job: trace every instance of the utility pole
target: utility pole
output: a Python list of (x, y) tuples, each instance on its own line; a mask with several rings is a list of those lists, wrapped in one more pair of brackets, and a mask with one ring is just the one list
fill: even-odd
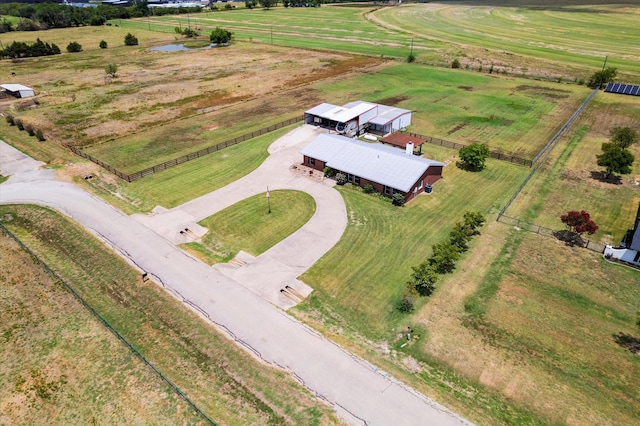
[(605, 59), (602, 70), (603, 70), (604, 72), (605, 68), (607, 62), (608, 56), (605, 56)]

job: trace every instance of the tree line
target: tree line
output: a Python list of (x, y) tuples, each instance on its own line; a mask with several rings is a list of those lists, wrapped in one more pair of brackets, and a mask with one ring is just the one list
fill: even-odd
[(129, 7), (117, 7), (106, 5), (99, 5), (95, 7), (88, 7), (84, 8), (54, 3), (38, 3), (34, 4), (20, 3), (6, 3), (0, 4), (0, 15), (7, 15), (22, 18), (20, 22), (15, 25), (6, 19), (0, 20), (0, 33), (15, 31), (31, 31), (44, 30), (52, 28), (62, 28), (84, 26), (100, 26), (105, 24), (107, 20), (132, 18), (148, 16), (151, 12), (155, 15), (160, 15), (186, 13), (196, 13), (201, 11), (202, 7), (159, 8), (149, 9), (146, 0), (137, 0)]

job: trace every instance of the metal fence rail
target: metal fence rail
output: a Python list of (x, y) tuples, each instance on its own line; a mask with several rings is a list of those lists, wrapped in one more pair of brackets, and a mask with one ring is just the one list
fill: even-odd
[(272, 132), (279, 129), (304, 120), (304, 116), (298, 116), (270, 126), (248, 133), (215, 145), (204, 148), (198, 151), (192, 152), (182, 156), (133, 173), (129, 174), (120, 171), (106, 163), (74, 146), (69, 144), (62, 144), (67, 148), (77, 155), (82, 157), (96, 164), (120, 178), (128, 182), (133, 182), (142, 178), (165, 170), (178, 165), (240, 143), (258, 136)]
[[(563, 231), (556, 230), (539, 225), (530, 223), (518, 218), (514, 218), (503, 214), (498, 217), (497, 221), (519, 228), (519, 229), (545, 236), (547, 237), (558, 238), (558, 234)], [(583, 238), (581, 238), (583, 244), (577, 244), (577, 246), (599, 253), (604, 253), (606, 245), (602, 243)]]
[(73, 297), (77, 300), (103, 325), (119, 339), (122, 343), (154, 372), (201, 416), (210, 424), (214, 426), (218, 424), (214, 421), (201, 409), (170, 379), (117, 330), (111, 324), (108, 320), (101, 315), (69, 284), (54, 271), (14, 234), (0, 222), (0, 229), (15, 241), (23, 250), (27, 252), (34, 261), (41, 265), (46, 272), (56, 281), (60, 283), (63, 287), (71, 293)]
[[(411, 132), (401, 131), (399, 132), (414, 137), (424, 139), (431, 144), (442, 146), (455, 149), (460, 149), (468, 146), (469, 145), (449, 141)], [(531, 167), (533, 163), (532, 160), (524, 159), (513, 155), (507, 154), (497, 151), (490, 151), (489, 155), (492, 158), (517, 164)]]

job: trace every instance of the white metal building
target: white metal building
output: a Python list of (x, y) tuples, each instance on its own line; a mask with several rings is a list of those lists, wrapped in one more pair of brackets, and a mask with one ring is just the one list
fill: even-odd
[(305, 112), (305, 123), (317, 125), (333, 129), (338, 133), (352, 137), (367, 132), (372, 132), (384, 135), (400, 130), (411, 124), (411, 111), (409, 110), (362, 101), (355, 101), (342, 106), (338, 106), (326, 103), (321, 104)]
[(35, 97), (35, 90), (20, 84), (0, 84), (0, 88), (11, 95), (18, 98)]

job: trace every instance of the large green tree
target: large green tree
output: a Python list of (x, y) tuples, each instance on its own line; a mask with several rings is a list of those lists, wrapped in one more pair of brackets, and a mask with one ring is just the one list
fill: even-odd
[(270, 9), (272, 7), (277, 6), (277, 0), (258, 0), (260, 5), (264, 8), (266, 9)]
[(471, 171), (482, 171), (485, 167), (485, 161), (490, 153), (489, 148), (483, 144), (473, 144), (463, 148), (459, 152), (461, 162), (460, 165), (463, 169)]
[(455, 263), (460, 257), (460, 249), (456, 246), (452, 245), (449, 241), (444, 241), (446, 242), (437, 243), (432, 246), (432, 254), (428, 261), (437, 273), (444, 274), (452, 272), (455, 268)]
[(603, 153), (597, 156), (597, 165), (605, 168), (606, 174), (606, 178), (608, 179), (615, 174), (630, 174), (632, 170), (631, 167), (634, 161), (634, 156), (627, 150), (619, 146), (612, 143), (605, 143), (601, 145)]

